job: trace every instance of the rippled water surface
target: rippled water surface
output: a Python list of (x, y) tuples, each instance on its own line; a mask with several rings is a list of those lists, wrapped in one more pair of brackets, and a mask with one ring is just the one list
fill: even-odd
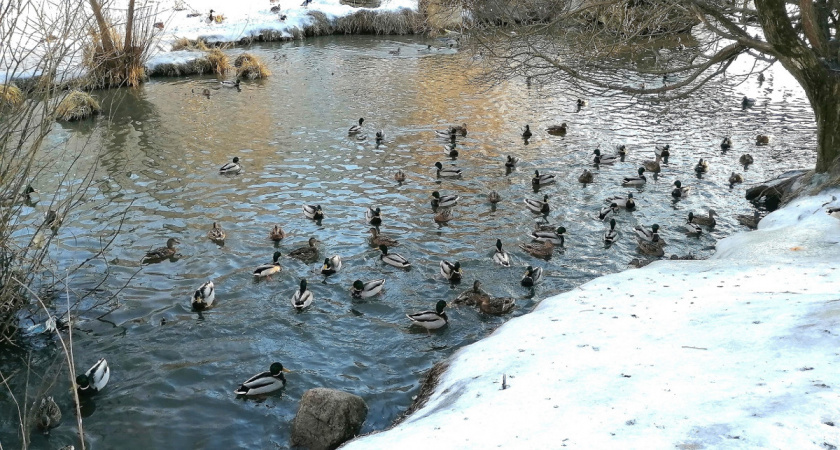
[[(70, 296), (75, 298), (96, 287), (90, 303), (116, 294), (113, 312), (97, 319), (107, 308), (96, 308), (74, 334), (76, 359), (85, 368), (104, 355), (112, 368), (111, 384), (86, 409), (85, 430), (94, 448), (284, 448), (301, 393), (313, 387), (337, 388), (363, 396), (371, 409), (363, 432), (384, 428), (411, 403), (426, 370), (458, 348), (482, 338), (507, 319), (530, 311), (541, 298), (568, 290), (599, 275), (621, 270), (638, 254), (630, 231), (635, 224), (661, 224), (669, 254), (709, 256), (716, 240), (743, 229), (733, 215), (752, 211), (741, 186), (729, 187), (726, 181), (731, 171), (743, 172), (747, 186), (793, 167), (813, 166), (814, 119), (801, 91), (773, 75), (760, 87), (756, 81), (716, 83), (690, 100), (658, 105), (620, 97), (592, 97), (581, 113), (574, 113), (575, 94), (562, 87), (530, 87), (518, 80), (490, 89), (469, 83), (468, 56), (452, 52), (419, 53), (426, 43), (418, 38), (335, 37), (258, 47), (251, 50), (268, 61), (273, 77), (243, 84), (242, 91), (214, 89), (209, 99), (191, 92), (216, 85), (213, 77), (154, 80), (139, 89), (97, 92), (109, 113), (97, 119), (100, 129), (88, 123), (59, 126), (51, 137), (50, 169), (35, 183), (42, 191), (56, 190), (67, 156), (87, 142), (81, 167), (97, 164), (92, 190), (64, 224), (52, 256), (59, 273), (86, 259), (120, 228), (106, 259), (71, 279)], [(432, 307), (438, 299), (451, 300), (478, 278), (492, 295), (516, 297), (516, 309), (507, 317), (485, 316), (465, 306), (449, 308), (450, 326), (431, 334), (409, 327), (405, 314)], [(321, 258), (338, 253), (345, 263), (341, 272), (327, 279), (317, 273), (320, 266), (283, 257), (283, 270), (270, 280), (254, 281), (253, 267), (269, 262), (276, 246), (266, 237), (272, 224), (281, 224), (289, 236), (276, 247), (284, 254), (317, 237)], [(552, 211), (546, 220), (568, 228), (566, 247), (546, 262), (517, 249), (539, 218), (525, 210), (523, 200), (549, 194)], [(364, 211), (369, 205), (382, 208), (382, 231), (401, 240), (397, 250), (414, 264), (408, 272), (384, 266), (369, 243)], [(235, 399), (233, 389), (277, 360), (292, 370), (286, 390), (259, 401)], [(639, 209), (618, 214), (619, 240), (606, 248), (602, 240), (605, 224), (593, 217), (607, 197), (633, 191)], [(65, 411), (65, 421), (49, 438), (33, 435), (34, 448), (55, 448), (72, 442), (74, 432), (66, 376), (62, 374), (50, 389)], [(658, 177), (640, 189), (621, 188), (620, 179), (634, 174), (641, 161), (653, 158), (654, 144), (670, 143), (673, 155)], [(703, 212), (711, 206), (721, 214), (717, 228), (699, 237), (687, 237), (682, 226), (688, 211)], [(458, 159), (447, 158), (434, 130), (465, 122), (470, 126)], [(449, 225), (435, 224), (429, 202), (432, 190), (462, 196)], [(209, 278), (217, 285), (217, 305), (204, 313), (191, 312), (188, 302), (193, 290)], [(181, 240), (176, 260), (140, 265), (145, 250), (163, 245), (170, 236)], [(348, 289), (353, 280), (387, 279), (383, 294), (363, 301), (352, 300)], [(31, 362), (39, 371), (50, 367), (58, 353), (51, 343), (33, 336)], [(611, 154), (618, 143), (629, 146), (627, 161), (595, 169), (590, 163), (594, 147)], [(300, 278), (307, 278), (316, 300), (308, 310), (296, 313), (289, 303)], [(462, 262), (466, 282), (452, 288), (437, 272), (440, 259)], [(14, 447), (17, 413), (4, 400), (0, 441)], [(518, 284), (526, 265), (545, 267), (546, 278), (532, 293)], [(490, 257), (497, 237), (516, 260), (512, 268), (495, 267)], [(534, 169), (556, 174), (559, 182), (535, 194), (529, 181)], [(437, 180), (432, 167), (437, 160), (464, 170), (461, 180)], [(25, 350), (5, 351), (0, 363), (5, 375), (29, 357)], [(695, 195), (674, 203), (669, 194), (676, 178), (695, 188)], [(320, 225), (303, 217), (303, 203), (320, 203), (327, 215)], [(220, 176), (217, 168), (237, 155), (245, 168), (239, 176)], [(221, 223), (229, 236), (221, 247), (205, 237), (213, 221)], [(367, 141), (347, 137), (346, 129), (364, 116)], [(570, 124), (566, 137), (547, 136), (545, 126), (561, 122)], [(691, 169), (700, 156), (710, 161), (710, 172), (699, 179)], [(585, 166), (595, 171), (596, 183), (583, 187), (576, 179)], [(518, 169), (506, 175), (502, 161), (507, 153), (521, 158)], [(740, 98), (745, 94), (759, 99), (754, 109), (740, 110)], [(527, 122), (536, 135), (526, 146), (518, 135)], [(737, 158), (748, 151), (757, 161), (744, 172)], [(724, 135), (732, 135), (735, 148), (723, 154), (718, 145)], [(504, 199), (493, 209), (485, 198), (489, 190), (497, 190)], [(755, 147), (757, 133), (772, 134), (772, 145)], [(381, 128), (387, 135), (384, 145), (376, 147), (372, 134)], [(399, 185), (392, 179), (397, 168), (406, 171), (409, 180)], [(42, 203), (28, 213), (34, 221), (47, 209)], [(101, 287), (94, 285), (105, 270), (112, 275)], [(387, 54), (404, 45), (400, 58)]]

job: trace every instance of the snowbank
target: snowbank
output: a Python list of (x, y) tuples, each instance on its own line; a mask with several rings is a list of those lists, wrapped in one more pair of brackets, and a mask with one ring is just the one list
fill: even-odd
[[(532, 313), (509, 321), (489, 337), (455, 353), (426, 405), (393, 429), (349, 442), (344, 449), (415, 448), (560, 448), (835, 448), (840, 445), (840, 293), (840, 221), (825, 214), (827, 206), (840, 206), (840, 190), (800, 200), (765, 217), (757, 231), (739, 234), (720, 241), (715, 258), (703, 261), (661, 261), (639, 269), (601, 277), (564, 294), (544, 300)], [(502, 389), (503, 375), (507, 375), (507, 389)]]

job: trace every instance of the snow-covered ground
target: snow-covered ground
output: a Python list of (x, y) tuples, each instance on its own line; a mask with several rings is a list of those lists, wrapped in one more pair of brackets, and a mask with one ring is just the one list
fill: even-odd
[[(840, 206), (840, 190), (802, 199), (763, 218), (758, 231), (741, 233), (718, 242), (716, 257), (702, 261), (660, 261), (641, 269), (600, 277), (567, 293), (546, 299), (533, 312), (505, 323), (493, 335), (455, 353), (426, 405), (395, 428), (352, 441), (343, 448), (348, 450), (394, 448), (529, 448), (739, 448), (832, 449), (840, 447), (840, 221), (825, 214), (827, 206)], [(507, 389), (502, 389), (503, 375), (507, 375)]]

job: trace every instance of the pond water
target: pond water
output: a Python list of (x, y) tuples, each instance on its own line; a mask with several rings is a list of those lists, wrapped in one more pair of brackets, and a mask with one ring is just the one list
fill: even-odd
[[(760, 86), (755, 80), (718, 82), (689, 100), (660, 105), (622, 97), (589, 97), (589, 105), (575, 114), (575, 94), (561, 86), (539, 87), (515, 80), (491, 89), (469, 82), (468, 56), (450, 51), (418, 52), (427, 43), (420, 38), (328, 37), (251, 48), (267, 61), (274, 75), (263, 81), (243, 82), (242, 91), (212, 89), (210, 99), (192, 92), (218, 85), (209, 77), (155, 80), (138, 89), (96, 92), (108, 112), (91, 123), (58, 126), (50, 138), (49, 168), (35, 185), (44, 192), (56, 189), (69, 155), (86, 144), (79, 167), (65, 184), (74, 183), (96, 163), (93, 189), (63, 225), (51, 257), (59, 274), (93, 254), (119, 227), (120, 231), (107, 256), (69, 281), (71, 298), (96, 288), (84, 304), (115, 299), (87, 314), (74, 335), (76, 360), (83, 369), (105, 356), (113, 370), (109, 386), (85, 407), (85, 429), (92, 448), (288, 447), (290, 425), (302, 393), (313, 387), (328, 387), (360, 394), (371, 408), (363, 433), (385, 428), (410, 404), (427, 369), (459, 348), (483, 338), (507, 319), (529, 312), (541, 299), (624, 268), (638, 254), (631, 230), (634, 225), (660, 223), (669, 254), (709, 256), (716, 240), (743, 229), (733, 215), (752, 211), (742, 186), (728, 187), (730, 171), (743, 172), (747, 186), (792, 168), (813, 166), (814, 119), (802, 92), (777, 73)], [(7, 375), (31, 357), (30, 395), (49, 389), (65, 412), (63, 424), (47, 438), (33, 432), (33, 448), (55, 448), (75, 441), (67, 375), (55, 376), (59, 352), (51, 340), (31, 336), (26, 349), (2, 350), (0, 370)], [(467, 306), (448, 308), (450, 325), (431, 334), (410, 327), (405, 314), (430, 308), (469, 287), (475, 278), (493, 295), (516, 297), (516, 309), (506, 317), (486, 316)], [(547, 221), (567, 228), (566, 248), (545, 262), (517, 249), (540, 218), (526, 211), (523, 199), (549, 195), (552, 210)], [(315, 265), (282, 257), (282, 271), (269, 280), (254, 281), (251, 271), (278, 250), (285, 254), (317, 237), (321, 258), (338, 253), (345, 262), (341, 272), (324, 280)], [(369, 243), (364, 211), (369, 205), (382, 208), (382, 232), (400, 239), (396, 251), (413, 262), (409, 272), (383, 265)], [(275, 360), (292, 370), (285, 390), (261, 400), (237, 400), (232, 390)], [(604, 223), (594, 217), (608, 197), (633, 191), (639, 208), (616, 215), (620, 237), (611, 247), (603, 244)], [(622, 188), (620, 178), (635, 174), (641, 161), (653, 158), (654, 143), (672, 146), (671, 162), (642, 188)], [(682, 226), (688, 211), (702, 212), (711, 207), (720, 213), (717, 228), (698, 237), (687, 237)], [(465, 122), (470, 126), (457, 159), (446, 158), (434, 131)], [(450, 224), (435, 223), (429, 200), (433, 190), (462, 196)], [(216, 283), (216, 306), (202, 313), (192, 312), (188, 302), (196, 287), (210, 278)], [(180, 239), (177, 259), (142, 266), (143, 253), (171, 237)], [(359, 301), (348, 295), (353, 280), (387, 279), (382, 295)], [(17, 414), (11, 402), (3, 401), (0, 442), (16, 447)], [(619, 143), (629, 147), (627, 161), (595, 169), (590, 162), (596, 146), (611, 154)], [(289, 302), (301, 278), (307, 278), (316, 298), (311, 307), (298, 314)], [(462, 262), (466, 280), (453, 288), (437, 273), (440, 259)], [(532, 292), (518, 284), (526, 265), (544, 267), (545, 279)], [(514, 258), (513, 268), (500, 268), (490, 260), (498, 237)], [(530, 180), (535, 169), (556, 174), (559, 182), (534, 193)], [(437, 179), (432, 165), (437, 161), (464, 169), (461, 179)], [(675, 179), (695, 188), (694, 195), (674, 203), (669, 194)], [(304, 203), (321, 204), (327, 216), (320, 225), (302, 216)], [(217, 169), (236, 155), (244, 167), (239, 176), (220, 176)], [(216, 245), (205, 236), (215, 220), (228, 232), (224, 245)], [(347, 137), (347, 129), (364, 116), (367, 141)], [(289, 235), (276, 246), (267, 236), (272, 225), (280, 223)], [(566, 137), (548, 136), (546, 126), (562, 122), (570, 124)], [(691, 168), (701, 156), (710, 162), (710, 172), (699, 179)], [(584, 167), (595, 171), (595, 183), (584, 187), (576, 179)], [(521, 159), (518, 168), (507, 175), (503, 163), (508, 153)], [(756, 107), (742, 111), (739, 100), (743, 94), (759, 98)], [(770, 146), (756, 147), (753, 141), (758, 133), (774, 135)], [(737, 158), (748, 151), (757, 161), (744, 172)], [(724, 135), (733, 136), (734, 149), (722, 153), (718, 144)], [(504, 200), (492, 209), (485, 195), (497, 190)], [(526, 123), (535, 133), (527, 146), (519, 136)], [(36, 205), (28, 216), (39, 221), (48, 205)], [(377, 148), (372, 134), (382, 128), (386, 142)], [(399, 185), (392, 176), (400, 168), (408, 180)], [(20, 371), (12, 386), (21, 389), (25, 379)], [(111, 275), (102, 286), (96, 284), (105, 270)], [(65, 301), (56, 293), (52, 308)], [(401, 45), (401, 56), (388, 55)]]

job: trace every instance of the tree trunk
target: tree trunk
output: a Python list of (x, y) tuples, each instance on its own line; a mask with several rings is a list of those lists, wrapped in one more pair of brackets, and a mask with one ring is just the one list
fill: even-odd
[(111, 57), (115, 54), (115, 46), (111, 38), (108, 24), (103, 15), (101, 6), (97, 0), (88, 0), (98, 25), (100, 32), (100, 37), (104, 52)]
[(125, 41), (123, 49), (127, 52), (133, 47), (132, 38), (134, 24), (134, 20), (135, 0), (129, 0), (127, 12), (126, 24), (125, 37)]
[(837, 161), (840, 156), (840, 106), (837, 105), (840, 98), (840, 77), (830, 74), (821, 82), (811, 88), (816, 92), (809, 96), (815, 115), (817, 126), (817, 161), (815, 170), (819, 173), (828, 172)]

